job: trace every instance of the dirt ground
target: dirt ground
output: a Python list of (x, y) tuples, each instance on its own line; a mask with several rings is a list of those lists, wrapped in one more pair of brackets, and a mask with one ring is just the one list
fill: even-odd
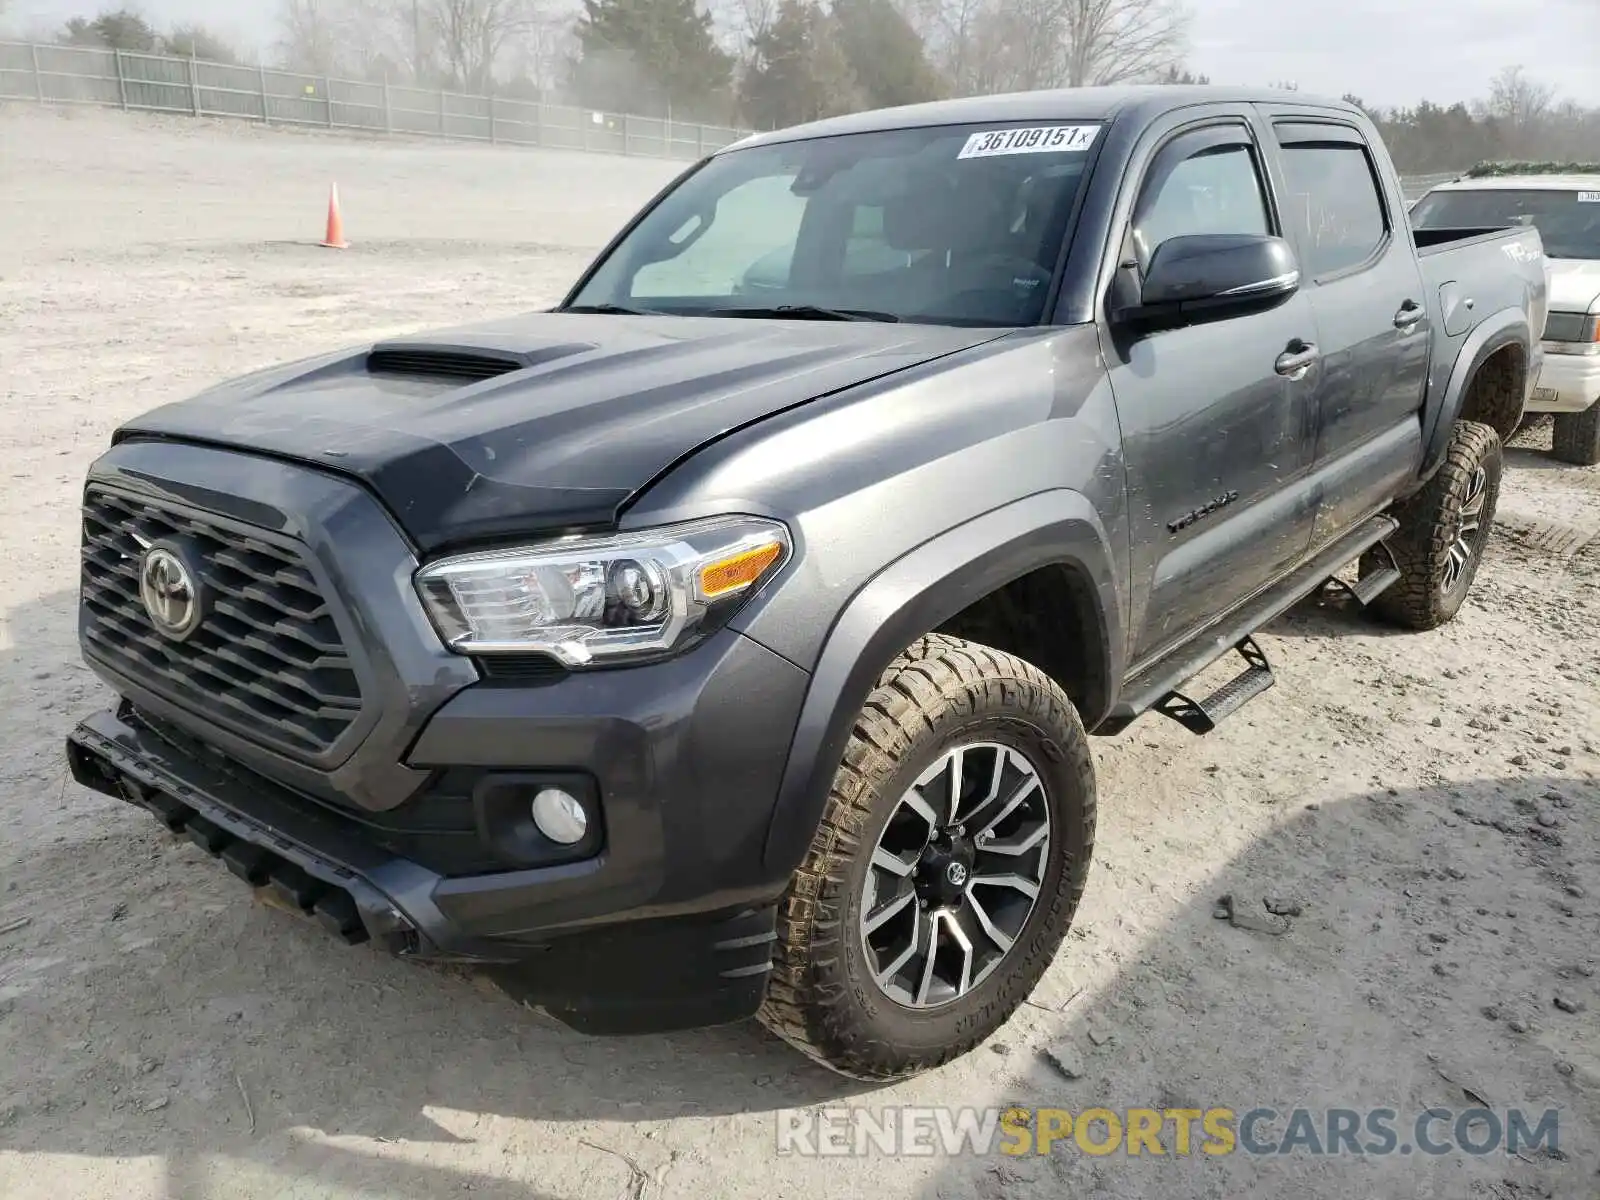
[[(1203, 740), (1155, 717), (1095, 746), (1102, 794), (1099, 853), (1079, 922), (1031, 1003), (988, 1045), (945, 1069), (890, 1088), (866, 1089), (817, 1070), (752, 1026), (623, 1041), (585, 1039), (468, 981), (331, 944), (322, 932), (255, 903), (227, 873), (138, 813), (66, 781), (61, 743), (72, 722), (108, 700), (75, 650), (76, 487), (120, 419), (270, 361), (406, 330), (512, 313), (552, 302), (595, 246), (677, 168), (663, 163), (478, 148), (367, 143), (202, 123), (0, 110), (0, 680), (0, 1195), (4, 1200), (431, 1199), (460, 1192), (523, 1200), (635, 1197), (1284, 1197), (1600, 1197), (1600, 471), (1554, 466), (1535, 427), (1514, 451), (1486, 567), (1459, 620), (1431, 635), (1393, 635), (1330, 601), (1310, 602), (1268, 631), (1280, 686)], [(1426, 1108), (1560, 1111), (1558, 1149), (1484, 1155), (1097, 1157), (1065, 1145), (1048, 1157), (778, 1157), (782, 1112), (799, 1106), (1006, 1105), (1398, 1110), (1400, 1134)], [(352, 251), (318, 250), (328, 183), (339, 182)], [(1300, 914), (1264, 931), (1264, 897), (1290, 901)], [(1233, 896), (1239, 923), (1213, 916), (1223, 893)], [(1077, 1067), (1069, 1081), (1045, 1051)]]

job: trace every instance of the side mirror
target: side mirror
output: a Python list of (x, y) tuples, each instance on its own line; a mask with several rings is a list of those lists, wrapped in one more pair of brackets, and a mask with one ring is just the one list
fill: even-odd
[(1284, 239), (1265, 235), (1199, 234), (1174, 237), (1158, 245), (1145, 272), (1138, 305), (1124, 316), (1132, 320), (1156, 322), (1218, 319), (1268, 308), (1297, 292), (1301, 276), (1294, 250)]

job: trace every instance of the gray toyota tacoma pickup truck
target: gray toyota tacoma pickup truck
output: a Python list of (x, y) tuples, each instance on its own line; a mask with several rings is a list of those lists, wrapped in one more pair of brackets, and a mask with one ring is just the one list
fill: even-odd
[[(1537, 368), (1546, 283), (1536, 229), (1413, 234), (1395, 171), (1373, 127), (1355, 107), (1285, 93), (1155, 87), (1009, 95), (866, 113), (754, 137), (695, 164), (645, 206), (552, 311), (344, 351), (260, 372), (129, 421), (87, 474), (82, 511), (81, 647), (120, 702), (71, 731), (66, 751), (78, 782), (144, 807), (253, 885), (343, 937), (421, 960), (477, 964), (515, 996), (591, 1033), (663, 1030), (753, 1017), (832, 1069), (866, 1079), (904, 1076), (971, 1050), (1011, 1016), (1056, 954), (1087, 882), (1098, 801), (1087, 734), (1113, 734), (1152, 709), (1202, 734), (1274, 680), (1252, 633), (1336, 576), (1381, 618), (1422, 630), (1452, 619), (1474, 579), (1501, 487), (1501, 437), (1516, 426)], [(1210, 697), (1192, 687), (1197, 673), (1236, 653), (1241, 673)]]

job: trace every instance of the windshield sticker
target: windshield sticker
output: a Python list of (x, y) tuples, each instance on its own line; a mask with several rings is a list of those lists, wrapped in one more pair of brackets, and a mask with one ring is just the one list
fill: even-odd
[(971, 135), (957, 156), (958, 160), (996, 156), (1056, 152), (1085, 152), (1091, 147), (1099, 131), (1099, 125), (1083, 126), (1060, 126), (1030, 127), (978, 132)]
[(1586, 191), (1578, 193), (1578, 202), (1583, 203), (1600, 203), (1600, 191)]

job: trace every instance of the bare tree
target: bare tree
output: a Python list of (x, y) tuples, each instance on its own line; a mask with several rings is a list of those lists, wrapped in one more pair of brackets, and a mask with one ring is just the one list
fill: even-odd
[(541, 10), (531, 25), (511, 46), (506, 56), (506, 73), (524, 88), (531, 85), (537, 95), (542, 97), (557, 90), (576, 51), (573, 18), (567, 11)]
[(718, 44), (732, 57), (736, 65), (736, 74), (740, 74), (753, 60), (755, 53), (753, 48), (768, 34), (779, 10), (780, 0), (706, 0), (704, 7), (711, 15)]
[(1525, 135), (1544, 122), (1551, 112), (1555, 99), (1554, 89), (1529, 78), (1519, 65), (1505, 68), (1493, 78), (1486, 107), (1488, 115), (1500, 121), (1516, 136)]
[(974, 64), (979, 92), (1045, 89), (1063, 83), (1065, 16), (1068, 6), (1078, 0), (1000, 0), (983, 13), (974, 30)]
[(284, 0), (281, 21), (283, 32), (280, 51), (285, 64), (295, 69), (325, 75), (338, 73), (344, 64), (341, 52), (349, 42), (345, 35), (347, 8), (338, 0)]
[(923, 35), (935, 60), (959, 94), (1065, 86), (1087, 86), (1159, 79), (1182, 62), (1188, 39), (1189, 13), (1180, 0), (906, 0), (908, 17)]
[(387, 80), (406, 79), (421, 85), (434, 70), (432, 28), (424, 22), (421, 0), (338, 0), (346, 17), (344, 27), (353, 33), (347, 53), (360, 74), (367, 78), (380, 77)]
[(1007, 20), (1007, 8), (994, 0), (902, 0), (903, 10), (908, 20), (923, 39), (930, 58), (943, 72), (955, 94), (962, 95), (998, 90), (988, 85), (1004, 59), (1016, 57), (1005, 53), (1012, 27), (1022, 26), (1026, 18)]
[(539, 25), (539, 12), (533, 0), (424, 0), (428, 20), (437, 39), (437, 49), (447, 74), (455, 85), (476, 93), (492, 90), (495, 69), (502, 57), (518, 40), (532, 32)]
[(1177, 0), (1065, 0), (1063, 38), (1066, 49), (1065, 77), (1060, 81), (1071, 87), (1105, 85), (1154, 79), (1181, 62), (1188, 38), (1189, 14)]
[(445, 82), (464, 91), (479, 93), (493, 90), (495, 79), (507, 73), (537, 80), (547, 86), (553, 82), (554, 58), (564, 43), (571, 17), (560, 0), (282, 0), (283, 58), (295, 68), (321, 74), (346, 74), (361, 78), (408, 79), (422, 86)]
[(907, 17), (923, 36), (931, 55), (942, 67), (954, 90), (959, 94), (973, 91), (972, 79), (977, 67), (975, 48), (975, 30), (986, 12), (986, 0), (909, 0)]

